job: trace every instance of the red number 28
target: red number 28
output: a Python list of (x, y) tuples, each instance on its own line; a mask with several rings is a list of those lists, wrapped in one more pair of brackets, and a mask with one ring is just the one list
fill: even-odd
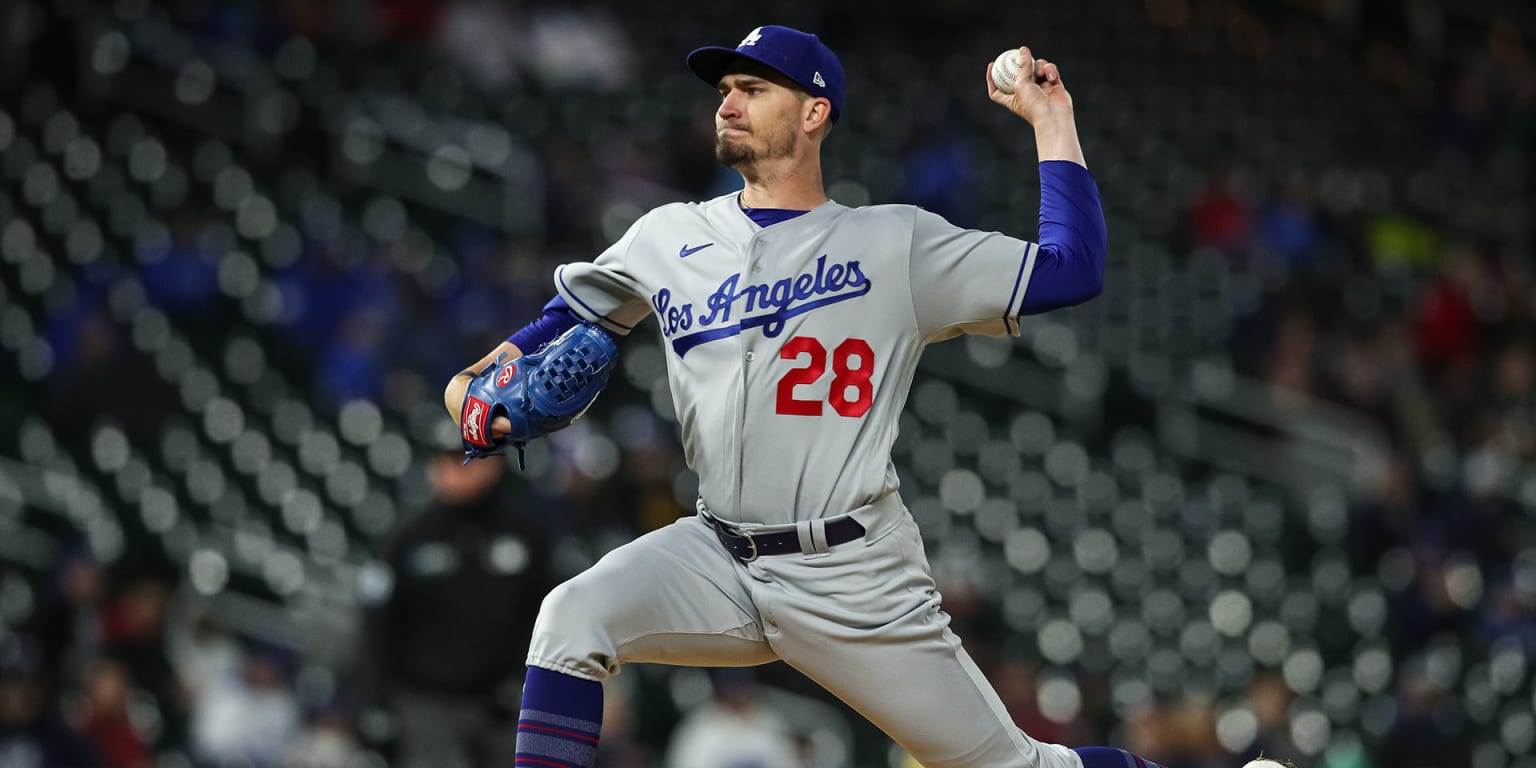
[[(831, 361), (834, 374), (827, 400), (837, 414), (847, 417), (860, 417), (868, 411), (872, 403), (873, 388), (870, 380), (874, 369), (874, 354), (869, 344), (864, 339), (848, 338), (832, 350)], [(777, 385), (776, 413), (784, 415), (817, 416), (822, 415), (823, 401), (794, 397), (794, 387), (813, 383), (821, 378), (826, 371), (827, 353), (823, 344), (814, 337), (797, 336), (788, 340), (781, 349), (779, 357), (784, 360), (798, 361), (808, 355), (808, 361), (786, 372)]]

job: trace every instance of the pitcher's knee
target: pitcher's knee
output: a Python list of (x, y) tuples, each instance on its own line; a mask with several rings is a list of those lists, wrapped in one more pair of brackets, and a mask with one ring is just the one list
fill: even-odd
[(616, 647), (608, 627), (611, 612), (603, 596), (581, 577), (577, 576), (553, 589), (543, 600), (534, 627), (527, 664), (593, 680), (600, 680), (617, 671), (618, 663)]

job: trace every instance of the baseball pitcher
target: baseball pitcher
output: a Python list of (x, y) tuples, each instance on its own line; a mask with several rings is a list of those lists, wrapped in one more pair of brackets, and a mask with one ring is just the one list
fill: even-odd
[(1000, 89), (988, 67), (987, 95), (1033, 127), (1041, 187), (1038, 244), (993, 232), (967, 231), (915, 206), (887, 205), (848, 208), (826, 197), (819, 153), (844, 108), (844, 73), (837, 56), (813, 34), (763, 25), (733, 47), (704, 47), (687, 56), (688, 67), (718, 92), (716, 156), (744, 178), (744, 190), (701, 203), (669, 204), (648, 212), (593, 262), (565, 264), (553, 276), (558, 295), (541, 316), (451, 382), (444, 396), (473, 458), (568, 425), (601, 389), (617, 355), (613, 341), (653, 314), (660, 327), (687, 462), (700, 478), (698, 513), (621, 546), (546, 597), (532, 639), (517, 742), (517, 765), (565, 768), (594, 764), (602, 709), (602, 681), (629, 661), (704, 666), (752, 666), (782, 659), (841, 698), (930, 768), (1147, 768), (1153, 764), (1115, 748), (1069, 748), (1037, 741), (1018, 729), (949, 626), (914, 522), (901, 500), (890, 451), (919, 356), (928, 344), (964, 334), (1018, 334), (1018, 316), (1085, 302), (1101, 291), (1107, 240), (1100, 199), (1077, 138), (1072, 101), (1056, 65), (1018, 49), (1019, 74)]

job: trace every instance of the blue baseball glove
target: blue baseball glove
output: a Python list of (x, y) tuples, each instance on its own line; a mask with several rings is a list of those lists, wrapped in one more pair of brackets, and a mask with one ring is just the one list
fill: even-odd
[[(605, 386), (617, 359), (617, 346), (609, 333), (596, 325), (583, 323), (571, 328), (535, 352), (509, 361), (499, 359), (470, 382), (461, 410), (461, 435), (468, 461), (499, 454), (508, 442), (518, 450), (519, 466), (523, 468), (523, 449), (529, 441), (565, 428), (588, 409)], [(513, 425), (506, 437), (492, 437), (490, 425), (497, 415), (505, 415)]]

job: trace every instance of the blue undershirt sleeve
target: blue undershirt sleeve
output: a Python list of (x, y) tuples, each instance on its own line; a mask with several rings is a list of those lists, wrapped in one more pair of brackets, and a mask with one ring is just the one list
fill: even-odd
[(557, 296), (545, 305), (541, 316), (513, 334), (508, 340), (519, 348), (525, 354), (534, 352), (566, 331), (578, 324), (579, 320), (563, 297)]
[(1095, 297), (1102, 291), (1107, 249), (1107, 232), (1099, 193), (1094, 177), (1082, 166), (1072, 161), (1045, 161), (1040, 163), (1041, 197), (1039, 220), (1039, 252), (1021, 307), (1021, 314), (1035, 314), (1074, 305)]

